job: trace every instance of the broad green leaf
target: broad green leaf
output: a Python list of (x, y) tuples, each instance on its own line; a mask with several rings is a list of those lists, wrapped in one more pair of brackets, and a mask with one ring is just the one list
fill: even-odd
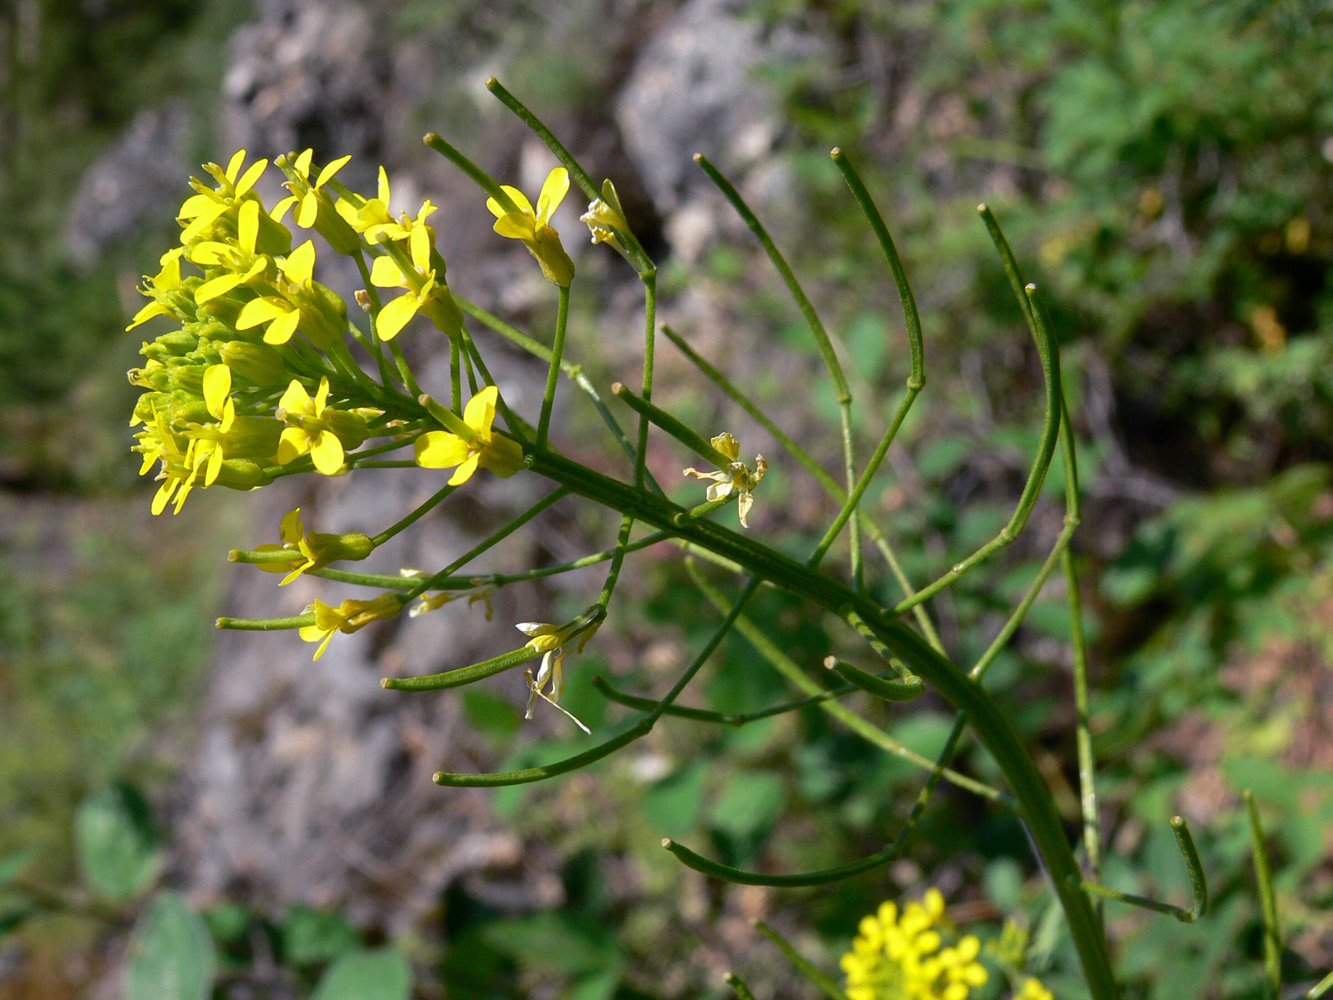
[(177, 894), (161, 893), (137, 922), (129, 947), (130, 958), (126, 978), (125, 1000), (207, 1000), (211, 992), (216, 960), (213, 942), (205, 922)]
[(94, 793), (81, 804), (75, 817), (74, 830), (75, 846), (83, 879), (97, 895), (115, 903), (129, 902), (147, 890), (158, 874), (161, 858), (152, 825), (149, 807), (138, 791), (126, 784), (114, 784)]
[(391, 950), (352, 952), (337, 960), (325, 973), (316, 988), (311, 1000), (408, 1000), (412, 985), (411, 969), (406, 959)]

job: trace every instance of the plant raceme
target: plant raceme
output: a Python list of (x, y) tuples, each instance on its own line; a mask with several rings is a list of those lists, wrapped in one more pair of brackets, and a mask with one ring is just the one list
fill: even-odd
[[(400, 615), (429, 612), (461, 596), (477, 601), (512, 583), (605, 563), (605, 583), (588, 608), (568, 622), (520, 622), (527, 641), (487, 660), (435, 674), (384, 679), (386, 689), (421, 692), (459, 686), (541, 659), (526, 675), (528, 717), (544, 702), (558, 710), (566, 673), (606, 618), (625, 561), (632, 552), (667, 542), (740, 578), (732, 596), (689, 561), (700, 594), (722, 614), (716, 630), (666, 691), (648, 698), (601, 686), (604, 695), (632, 710), (625, 726), (573, 756), (540, 766), (498, 773), (436, 773), (440, 785), (493, 786), (543, 780), (595, 762), (651, 732), (663, 716), (733, 724), (816, 704), (875, 745), (922, 766), (925, 786), (905, 825), (881, 852), (835, 869), (780, 875), (723, 866), (671, 841), (665, 845), (686, 864), (732, 881), (774, 885), (815, 885), (870, 870), (896, 857), (938, 781), (947, 780), (1021, 816), (1062, 907), (1092, 996), (1100, 1000), (1118, 995), (1094, 893), (1100, 855), (1077, 593), (1069, 542), (1078, 521), (1079, 493), (1057, 355), (1034, 286), (1026, 285), (992, 214), (980, 209), (1034, 338), (1045, 382), (1045, 415), (1027, 481), (1011, 517), (996, 536), (928, 583), (913, 585), (863, 499), (925, 381), (921, 327), (910, 288), (887, 227), (848, 158), (835, 148), (832, 158), (876, 237), (903, 305), (910, 367), (906, 388), (868, 455), (859, 455), (853, 396), (831, 337), (779, 249), (736, 189), (701, 155), (695, 159), (761, 244), (803, 316), (838, 401), (840, 472), (835, 477), (679, 334), (661, 329), (709, 382), (771, 433), (785, 451), (784, 465), (805, 469), (838, 509), (817, 545), (801, 560), (748, 526), (770, 461), (743, 462), (740, 441), (720, 428), (695, 429), (652, 401), (658, 321), (656, 268), (633, 231), (610, 180), (597, 185), (546, 126), (495, 80), (487, 86), (547, 144), (556, 159), (534, 205), (515, 187), (501, 184), (437, 134), (423, 140), (478, 184), (500, 237), (521, 241), (554, 291), (556, 316), (549, 341), (520, 330), (452, 291), (431, 221), (435, 205), (397, 206), (383, 167), (373, 196), (340, 183), (347, 156), (318, 165), (311, 150), (275, 158), (290, 195), (270, 208), (255, 188), (270, 164), (238, 151), (225, 165), (207, 164), (178, 213), (182, 236), (141, 288), (147, 302), (128, 328), (166, 317), (173, 326), (142, 347), (145, 362), (129, 378), (143, 390), (132, 415), (142, 473), (158, 469), (152, 513), (180, 512), (193, 490), (222, 486), (249, 491), (290, 475), (338, 476), (375, 468), (414, 468), (440, 485), (429, 499), (377, 533), (309, 531), (300, 510), (286, 515), (272, 540), (230, 557), (292, 579), (316, 576), (368, 589), (366, 598), (315, 603), (283, 619), (218, 619), (219, 628), (297, 630), (321, 658), (336, 637)], [(1047, 784), (1003, 710), (982, 685), (983, 677), (1057, 566), (1065, 576), (1073, 613), (1086, 871), (1077, 863)], [(613, 386), (638, 425), (627, 431), (583, 371), (563, 358), (575, 267), (554, 224), (555, 209), (575, 186), (589, 201), (584, 221), (594, 242), (620, 255), (636, 272), (644, 292), (642, 375), (637, 387)], [(951, 660), (934, 626), (926, 601), (1019, 536), (1060, 448), (1066, 521), (1039, 573), (983, 656), (968, 669)], [(482, 475), (539, 477), (554, 487), (542, 499), (446, 567), (387, 575), (348, 569)], [(875, 986), (909, 925), (918, 970), (905, 996), (961, 997), (984, 976), (972, 937), (937, 951), (938, 894), (873, 919), (846, 963), (849, 997), (880, 998)], [(616, 545), (565, 564), (508, 573), (478, 573), (472, 561), (571, 495), (619, 517)], [(677, 699), (732, 629), (805, 697), (744, 715), (724, 716), (676, 706)], [(871, 671), (830, 654), (825, 670), (796, 662), (745, 614), (747, 602), (763, 587), (779, 587), (804, 600), (811, 614), (834, 616), (881, 666)], [(935, 761), (913, 754), (841, 701), (853, 691), (894, 702), (914, 697), (930, 685), (959, 712), (947, 745)], [(571, 458), (550, 441), (552, 407), (562, 373), (590, 400), (627, 460), (623, 477), (601, 472)], [(468, 321), (547, 363), (547, 378), (536, 420), (509, 407)], [(398, 345), (427, 323), (446, 339), (451, 383), (437, 398), (424, 391)], [(1003, 793), (948, 767), (965, 725), (992, 754), (1009, 787)], [(709, 483), (701, 498), (683, 478), (670, 496), (646, 466), (650, 428), (668, 436), (686, 476)], [(351, 258), (364, 284), (350, 304), (319, 280), (325, 253)], [(862, 555), (869, 541), (904, 595), (886, 605)], [(739, 531), (713, 513), (735, 502)], [(846, 566), (824, 565), (841, 539)], [(700, 472), (688, 464), (690, 454), (717, 470)]]

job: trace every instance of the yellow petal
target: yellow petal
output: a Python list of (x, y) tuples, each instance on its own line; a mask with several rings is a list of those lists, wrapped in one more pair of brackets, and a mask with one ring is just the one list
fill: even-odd
[(299, 284), (304, 284), (312, 279), (315, 260), (315, 248), (312, 240), (307, 240), (294, 250), (285, 258), (280, 266), (283, 273), (290, 280)]
[(238, 241), (240, 246), (249, 253), (254, 253), (258, 234), (259, 203), (254, 200), (247, 200), (241, 205), (238, 215)]
[(132, 330), (138, 326), (157, 316), (168, 314), (168, 310), (161, 303), (154, 301), (146, 305), (135, 314), (130, 324), (125, 327), (126, 331)]
[(236, 319), (236, 327), (240, 330), (246, 330), (286, 315), (292, 311), (290, 306), (283, 300), (272, 297), (262, 297), (250, 300), (242, 308)]
[(536, 217), (544, 224), (549, 224), (551, 218), (569, 190), (570, 184), (567, 169), (562, 166), (553, 169), (548, 175), (539, 194)]
[(275, 456), (278, 463), (283, 465), (288, 464), (303, 455), (310, 447), (310, 439), (308, 434), (299, 428), (288, 427), (281, 434)]
[(424, 273), (430, 270), (430, 228), (423, 224), (417, 224), (412, 227), (410, 238), (411, 259), (418, 270)]
[(470, 479), (477, 469), (480, 457), (478, 453), (472, 453), (454, 472), (448, 481), (448, 485), (456, 486), (464, 484)]
[(430, 431), (417, 438), (414, 445), (416, 464), (422, 468), (435, 469), (451, 468), (461, 464), (468, 458), (470, 451), (468, 443), (458, 436), (444, 431)]
[(313, 402), (313, 414), (317, 417), (321, 416), (326, 406), (330, 390), (330, 384), (327, 377), (322, 377)]
[(317, 194), (312, 190), (307, 192), (302, 196), (297, 214), (295, 218), (296, 223), (300, 228), (308, 229), (315, 225), (318, 215), (319, 199)]
[(298, 328), (301, 316), (299, 310), (292, 309), (274, 320), (265, 331), (263, 339), (266, 344), (273, 345), (280, 345), (288, 343)]
[(312, 402), (308, 393), (304, 386), (298, 380), (292, 380), (279, 402), (279, 408), (289, 413), (309, 413), (312, 408)]
[(280, 524), (280, 539), (287, 544), (297, 544), (302, 538), (304, 531), (304, 526), (301, 516), (301, 507), (296, 507), (285, 515)]
[(533, 216), (522, 213), (512, 212), (499, 217), (493, 227), (496, 233), (507, 238), (520, 239), (526, 241), (535, 240), (536, 236)]
[(392, 341), (418, 311), (419, 305), (415, 296), (409, 292), (396, 298), (384, 306), (380, 312), (376, 324), (376, 332), (382, 341)]
[(315, 183), (315, 187), (321, 187), (329, 180), (344, 166), (349, 162), (352, 157), (348, 154), (329, 163), (322, 169)]
[(317, 434), (311, 448), (310, 453), (316, 470), (322, 474), (328, 476), (336, 475), (342, 469), (344, 462), (344, 449), (340, 440), (333, 432), (325, 430)]
[(371, 282), (377, 287), (406, 287), (406, 283), (401, 269), (393, 258), (386, 255), (376, 257), (373, 262), (371, 272)]
[(227, 293), (242, 283), (244, 276), (236, 274), (225, 274), (201, 283), (195, 290), (195, 303), (202, 305)]
[(494, 419), (496, 403), (498, 399), (498, 387), (489, 384), (470, 399), (464, 410), (463, 418), (465, 423), (483, 436), (488, 435)]
[(239, 197), (249, 191), (258, 180), (268, 165), (268, 159), (260, 159), (254, 163), (236, 183), (235, 188), (235, 196)]
[(378, 173), (378, 180), (377, 197), (387, 210), (390, 200), (390, 189), (386, 171), (381, 164)]
[(293, 164), (294, 171), (302, 178), (308, 178), (310, 168), (313, 156), (313, 148), (306, 148), (296, 159)]
[(208, 367), (204, 374), (202, 382), (204, 400), (209, 413), (216, 418), (221, 418), (222, 407), (230, 391), (232, 382), (232, 373), (226, 364), (215, 364)]

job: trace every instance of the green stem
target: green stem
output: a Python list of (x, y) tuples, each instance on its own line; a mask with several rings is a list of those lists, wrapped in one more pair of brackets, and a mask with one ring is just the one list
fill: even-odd
[[(662, 331), (702, 373), (775, 438), (793, 459), (802, 465), (828, 495), (841, 502), (848, 494), (813, 458), (804, 448), (779, 427), (722, 372), (706, 360), (669, 326), (663, 325)], [(910, 599), (916, 594), (886, 536), (876, 523), (863, 511), (858, 510), (855, 515), (884, 558), (904, 594)], [(918, 602), (912, 606), (911, 611), (918, 625), (932, 647), (943, 654), (944, 647), (924, 606)]]
[[(455, 294), (455, 300), (465, 314), (477, 320), (523, 350), (548, 363), (552, 356), (551, 350), (533, 338), (461, 296)], [(567, 361), (561, 361), (561, 371), (585, 393), (630, 460), (637, 463), (637, 453), (633, 445), (580, 366)], [(660, 496), (663, 492), (652, 476), (648, 473), (647, 486)]]
[(676, 524), (682, 508), (550, 452), (536, 454), (532, 469), (590, 499), (663, 530), (673, 530), (684, 539), (710, 549), (757, 575), (835, 614), (850, 605), (890, 650), (965, 715), (1010, 785), (1061, 904), (1094, 1000), (1113, 1000), (1118, 994), (1100, 925), (1080, 884), (1080, 873), (1048, 788), (1005, 712), (972, 678), (895, 618), (890, 617), (867, 596), (821, 574), (780, 553), (705, 519)]
[[(713, 711), (672, 705), (665, 711), (666, 715), (704, 722), (740, 727), (752, 722), (788, 713), (846, 695), (856, 689), (854, 685), (846, 684), (808, 697), (745, 713), (721, 713)], [(629, 694), (616, 688), (599, 675), (592, 678), (592, 685), (607, 699), (642, 712), (649, 712), (657, 707), (658, 701)]]
[(1264, 833), (1254, 796), (1250, 789), (1244, 789), (1244, 798), (1249, 821), (1253, 862), (1263, 918), (1264, 934), (1264, 963), (1266, 982), (1265, 1000), (1278, 1000), (1281, 994), (1281, 933), (1272, 881), (1271, 869), (1266, 849)]
[(540, 651), (526, 645), (519, 648), (481, 662), (464, 667), (430, 675), (381, 679), (381, 686), (386, 689), (409, 691), (439, 690), (466, 685), (507, 670), (542, 655)]
[(831, 979), (801, 955), (784, 937), (762, 920), (757, 920), (755, 924), (756, 929), (778, 947), (797, 970), (829, 1000), (849, 1000)]
[(371, 539), (374, 546), (378, 547), (416, 522), (450, 495), (458, 487), (446, 485), (434, 494), (410, 513)]
[(540, 451), (545, 449), (564, 345), (568, 318), (569, 298), (569, 286), (560, 285), (555, 334), (537, 430), (535, 449)]
[(518, 207), (498, 182), (457, 149), (436, 133), (430, 132), (423, 137), (423, 144), (444, 156), (474, 182), (491, 198), (498, 202), (506, 212), (518, 211)]
[(733, 460), (714, 447), (711, 443), (671, 414), (633, 392), (621, 383), (613, 383), (611, 393), (642, 416), (641, 439), (645, 436), (647, 423), (652, 423), (697, 454), (722, 470), (726, 470)]
[(460, 568), (466, 565), (478, 556), (487, 551), (571, 492), (566, 488), (558, 488), (521, 514), (511, 520), (491, 535), (435, 574), (417, 582), (404, 598), (404, 604), (430, 590), (437, 589), (437, 583), (448, 579)]
[[(643, 363), (641, 385), (641, 397), (646, 402), (650, 402), (652, 396), (655, 360), (656, 302), (656, 271), (649, 271), (640, 276), (645, 290), (645, 322)], [(641, 413), (636, 451), (635, 482), (639, 487), (643, 485), (645, 473), (648, 430), (648, 417)]]

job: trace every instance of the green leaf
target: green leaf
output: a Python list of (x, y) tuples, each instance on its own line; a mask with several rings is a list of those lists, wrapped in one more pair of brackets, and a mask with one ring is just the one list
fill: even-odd
[(644, 816), (654, 828), (669, 837), (681, 837), (695, 828), (701, 811), (707, 772), (706, 763), (695, 761), (673, 773), (655, 784), (644, 794), (641, 807)]
[(338, 914), (319, 910), (303, 905), (294, 905), (288, 909), (280, 930), (281, 953), (283, 961), (290, 966), (299, 967), (329, 962), (340, 956), (360, 949), (360, 935)]
[(149, 807), (139, 792), (131, 786), (117, 783), (96, 792), (82, 803), (75, 816), (74, 829), (75, 848), (84, 880), (97, 895), (115, 903), (129, 902), (147, 890), (158, 874), (161, 859), (152, 825)]
[(205, 923), (178, 895), (163, 892), (153, 902), (137, 923), (130, 943), (125, 1000), (207, 1000), (211, 991), (216, 961), (213, 942)]
[(487, 690), (476, 687), (468, 687), (462, 693), (463, 709), (468, 722), (474, 729), (496, 738), (505, 738), (514, 735), (521, 725), (522, 720), (519, 712), (511, 701)]
[(412, 976), (409, 964), (401, 955), (389, 950), (352, 952), (337, 960), (325, 973), (316, 988), (311, 1000), (408, 1000), (412, 986)]
[(747, 838), (771, 825), (781, 811), (786, 800), (786, 794), (781, 780), (772, 774), (749, 772), (735, 774), (727, 783), (710, 810), (710, 821), (716, 829), (740, 838)]

